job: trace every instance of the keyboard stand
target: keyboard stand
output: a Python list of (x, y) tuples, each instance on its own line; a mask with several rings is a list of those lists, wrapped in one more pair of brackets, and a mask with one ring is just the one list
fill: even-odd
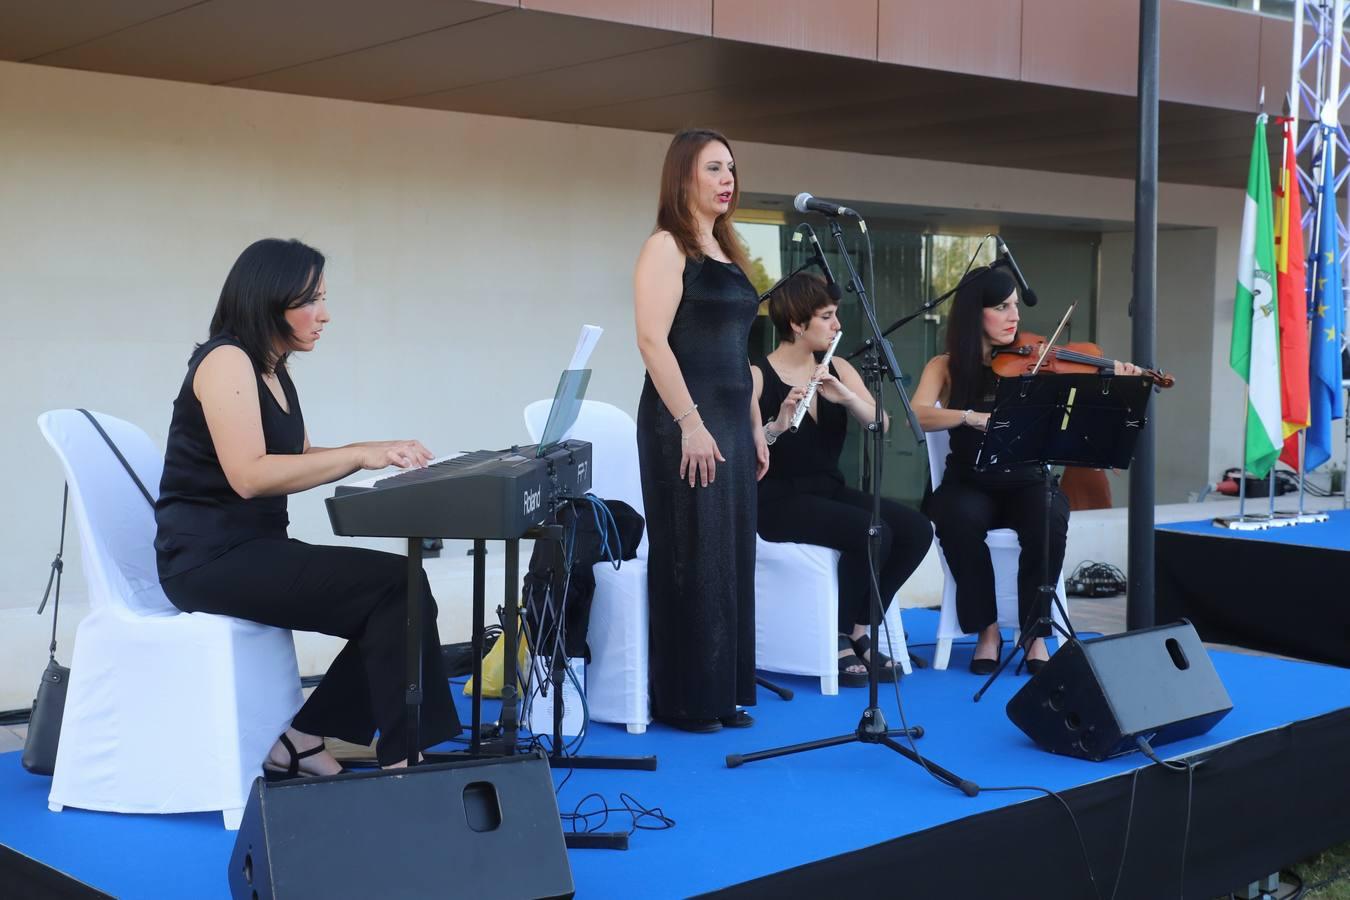
[[(515, 754), (518, 728), (517, 693), (517, 672), (518, 640), (517, 618), (508, 612), (519, 608), (519, 538), (505, 540), (505, 607), (508, 613), (504, 618), (503, 629), (504, 651), (500, 740), (485, 748), (482, 738), (482, 662), (485, 642), (483, 620), (486, 612), (485, 579), (486, 539), (473, 539), (472, 652), (472, 672), (471, 727), (469, 757), (508, 756)], [(422, 609), (419, 599), (422, 580), (422, 538), (408, 538), (408, 583), (405, 656), (406, 662), (408, 733), (408, 758), (411, 765), (417, 758), (420, 741), (420, 714), (423, 695), (421, 653), (423, 636)], [(456, 754), (431, 754), (437, 760), (460, 757)]]

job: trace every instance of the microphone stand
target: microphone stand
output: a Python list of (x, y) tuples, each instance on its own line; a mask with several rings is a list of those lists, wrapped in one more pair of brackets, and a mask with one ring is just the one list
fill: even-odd
[(871, 515), (869, 529), (870, 604), (869, 621), (871, 653), (867, 661), (869, 698), (856, 730), (849, 734), (744, 754), (729, 754), (725, 760), (729, 769), (745, 763), (854, 742), (885, 746), (924, 768), (939, 779), (972, 797), (980, 793), (978, 785), (920, 757), (915, 751), (895, 739), (898, 735), (916, 740), (924, 735), (921, 725), (890, 731), (878, 703), (878, 661), (881, 655), (879, 629), (882, 600), (877, 571), (880, 553), (882, 448), (885, 424), (882, 401), (885, 378), (889, 376), (897, 391), (916, 442), (922, 444), (925, 438), (901, 381), (902, 373), (892, 347), (879, 328), (871, 301), (847, 251), (837, 217), (830, 217), (830, 229), (849, 275), (847, 290), (857, 295), (873, 335), (862, 369), (875, 404), (873, 422), (867, 426), (868, 438), (872, 446)]

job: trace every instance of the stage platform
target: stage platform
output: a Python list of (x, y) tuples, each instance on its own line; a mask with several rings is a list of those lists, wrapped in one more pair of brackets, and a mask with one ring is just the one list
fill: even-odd
[[(1350, 511), (1330, 509), (1328, 521), (1271, 528), (1263, 531), (1235, 531), (1213, 525), (1209, 519), (1172, 523), (1155, 529), (1157, 614), (1159, 622), (1187, 617), (1205, 641), (1240, 646), (1307, 660), (1350, 666)], [(1265, 512), (1264, 500), (1248, 501), (1249, 512)]]
[[(1117, 897), (1176, 896), (1181, 887), (1184, 844), (1186, 896), (1216, 896), (1350, 836), (1350, 670), (1232, 653), (1212, 654), (1235, 708), (1209, 735), (1158, 748), (1164, 757), (1194, 760), (1193, 777), (1153, 766), (1137, 753), (1100, 764), (1058, 757), (1038, 749), (1007, 720), (1003, 706), (1027, 676), (1005, 675), (979, 705), (970, 698), (983, 680), (965, 672), (971, 647), (957, 645), (949, 671), (919, 670), (900, 685), (907, 719), (927, 730), (919, 750), (987, 790), (970, 799), (886, 748), (854, 744), (726, 769), (724, 756), (853, 731), (867, 691), (843, 689), (837, 697), (823, 697), (815, 679), (777, 677), (797, 695), (788, 703), (761, 689), (754, 728), (694, 736), (656, 725), (639, 737), (609, 725), (594, 725), (582, 749), (591, 753), (659, 755), (657, 772), (575, 771), (559, 793), (559, 807), (568, 812), (593, 792), (618, 807), (621, 792), (675, 820), (671, 830), (635, 832), (629, 851), (573, 850), (569, 854), (579, 898), (679, 897), (722, 892), (729, 896), (843, 896), (874, 887), (885, 897), (977, 896), (1107, 897), (1124, 865)], [(121, 898), (226, 898), (225, 868), (235, 839), (216, 815), (130, 816), (46, 809), (47, 779), (24, 773), (16, 752), (0, 756), (0, 894), (11, 896), (81, 896), (80, 886), (55, 872)], [(913, 649), (929, 656), (937, 613), (917, 610), (904, 612)], [(1035, 786), (1061, 792), (1080, 826), (1096, 887), (1094, 892), (1070, 816), (1057, 801), (1029, 790), (994, 792), (988, 787)], [(885, 685), (880, 705), (892, 727), (899, 727), (895, 696)], [(20, 877), (41, 880), (28, 894), (17, 888)], [(626, 817), (612, 815), (605, 829), (628, 828)], [(523, 860), (481, 860), (483, 866), (530, 864)], [(1132, 787), (1135, 795), (1128, 845), (1124, 843)], [(165, 746), (166, 754), (193, 749)]]

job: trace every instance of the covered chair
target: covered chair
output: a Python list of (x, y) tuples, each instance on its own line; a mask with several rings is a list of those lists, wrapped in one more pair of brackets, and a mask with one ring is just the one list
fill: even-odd
[[(1021, 547), (1016, 533), (1010, 528), (990, 529), (986, 538), (993, 564), (999, 626), (1012, 629), (1014, 644), (1019, 638), (1017, 573)], [(947, 669), (953, 640), (965, 636), (960, 627), (956, 609), (956, 584), (940, 546), (938, 556), (944, 576), (944, 581), (933, 665), (935, 669)], [(948, 430), (926, 432), (926, 442), (930, 467), (930, 484), (935, 491), (944, 476), (950, 441)], [(1058, 575), (1057, 593), (1061, 601), (1067, 605), (1062, 570)], [(1063, 619), (1057, 605), (1051, 611), (1054, 622), (1065, 628)], [(1047, 639), (1047, 647), (1053, 654), (1057, 634), (1054, 630)]]
[[(90, 611), (78, 626), (71, 663), (71, 675), (49, 801), (52, 811), (68, 807), (124, 813), (169, 813), (221, 811), (226, 829), (237, 829), (250, 788), (270, 747), (291, 721), (302, 700), (291, 632), (222, 616), (178, 611), (160, 588), (153, 545), (156, 527), (152, 508), (91, 422), (78, 409), (48, 411), (38, 418), (39, 428), (62, 462), (69, 486), (72, 512), (79, 531)], [(153, 497), (158, 491), (164, 456), (140, 428), (112, 416), (94, 414)]]
[[(648, 689), (648, 653), (647, 540), (645, 530), (635, 559), (623, 561), (618, 571), (606, 560), (593, 566), (596, 584), (586, 640), (592, 654), (585, 678), (587, 706), (591, 720), (625, 725), (630, 733), (644, 733), (651, 719)], [(574, 425), (562, 437), (588, 441), (592, 446), (592, 493), (601, 498), (624, 501), (640, 514), (644, 514), (636, 444), (636, 424), (625, 412), (608, 403), (585, 400)], [(552, 400), (538, 400), (525, 407), (524, 420), (532, 441), (541, 439)]]
[[(817, 545), (786, 542), (770, 542), (757, 537), (756, 564), (756, 667), (766, 671), (820, 677), (822, 695), (838, 694), (838, 551)], [(912, 672), (899, 608), (892, 602), (878, 636), (882, 653), (892, 656), (905, 674)]]

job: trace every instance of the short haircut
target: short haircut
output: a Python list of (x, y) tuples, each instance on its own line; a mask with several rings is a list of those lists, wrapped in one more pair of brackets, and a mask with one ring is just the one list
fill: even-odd
[(270, 373), (285, 362), (290, 352), (278, 350), (278, 344), (285, 346), (293, 335), (285, 317), (286, 310), (304, 305), (315, 298), (325, 262), (322, 252), (297, 240), (268, 238), (256, 241), (241, 253), (227, 276), (209, 327), (209, 339), (226, 333), (239, 341), (259, 374)]
[(770, 297), (768, 308), (769, 316), (779, 334), (780, 340), (787, 343), (795, 342), (796, 336), (792, 329), (793, 325), (806, 325), (820, 309), (838, 303), (829, 295), (825, 279), (813, 273), (801, 272), (788, 278)]

